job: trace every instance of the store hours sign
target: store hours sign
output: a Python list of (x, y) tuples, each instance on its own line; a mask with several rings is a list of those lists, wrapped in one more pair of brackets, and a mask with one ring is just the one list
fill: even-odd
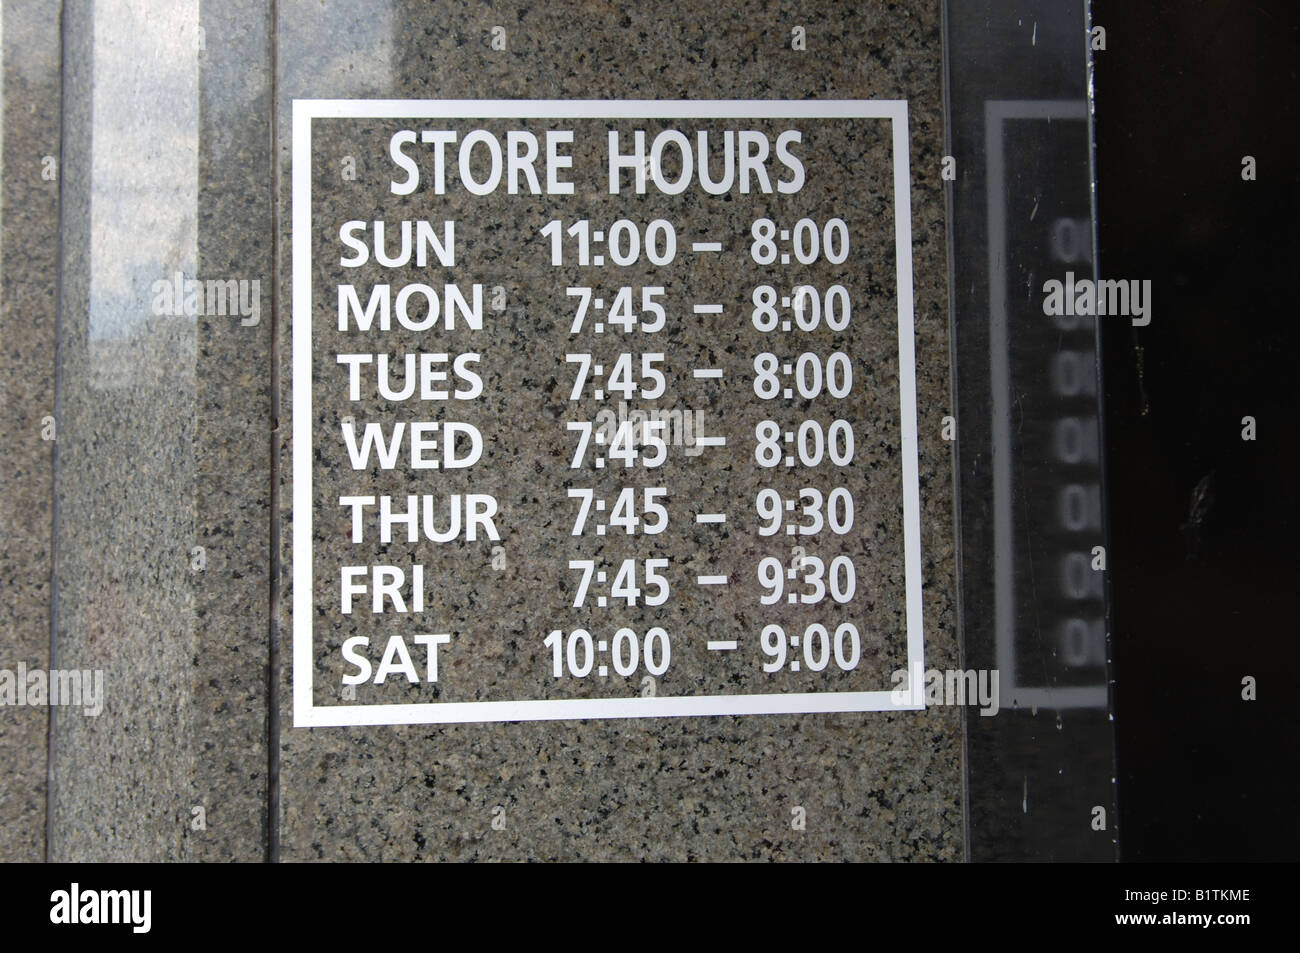
[(920, 693), (892, 674), (918, 671), (923, 660), (907, 113), (905, 101), (297, 101), (293, 104), (292, 561), (294, 724), (313, 726), (919, 709)]

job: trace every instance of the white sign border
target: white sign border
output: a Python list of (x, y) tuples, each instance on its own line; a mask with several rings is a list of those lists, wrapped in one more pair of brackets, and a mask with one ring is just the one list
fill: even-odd
[[(293, 726), (320, 727), (620, 718), (920, 710), (924, 708), (920, 533), (908, 113), (905, 100), (337, 100), (295, 99), (292, 103), (292, 540)], [(469, 119), (510, 118), (889, 119), (892, 127), (899, 355), (908, 685), (899, 689), (900, 702), (894, 691), (780, 693), (746, 695), (314, 706), (312, 690), (313, 674), (312, 441), (311, 121), (318, 118)]]

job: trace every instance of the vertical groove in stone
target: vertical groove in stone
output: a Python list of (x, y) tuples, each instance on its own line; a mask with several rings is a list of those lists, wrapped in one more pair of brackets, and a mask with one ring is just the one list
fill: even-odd
[(279, 125), (278, 0), (270, 0), (270, 28), (268, 40), (271, 117), (269, 135), (271, 178), (268, 200), (271, 219), (271, 332), (269, 369), (271, 390), (270, 477), (270, 513), (268, 546), (270, 566), (268, 581), (270, 603), (267, 618), (268, 635), (267, 720), (267, 835), (265, 859), (272, 864), (280, 860), (280, 673), (281, 663), (279, 618), (280, 614), (280, 476), (281, 432), (279, 423), (280, 409), (280, 218), (278, 204), (280, 169), (278, 142)]
[[(0, 670), (7, 672), (15, 702), (20, 669), (47, 671), (51, 665), (52, 504), (55, 442), (47, 430), (56, 414), (56, 344), (58, 225), (59, 94), (59, 3), (55, 0), (6, 5), (0, 13), (0, 97), (2, 133), (0, 140), (0, 204), (0, 407), (0, 443), (4, 448), (0, 470), (0, 560)], [(49, 708), (7, 702), (0, 710), (0, 862), (39, 861), (45, 856), (48, 792)]]

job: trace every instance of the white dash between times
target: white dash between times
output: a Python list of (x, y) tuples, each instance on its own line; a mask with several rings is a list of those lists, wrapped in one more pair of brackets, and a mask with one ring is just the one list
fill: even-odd
[(693, 252), (720, 252), (723, 250), (721, 242), (693, 242), (691, 248)]
[(728, 585), (728, 577), (725, 575), (701, 575), (697, 577), (697, 584), (702, 586), (717, 585)]
[(702, 369), (698, 368), (693, 370), (693, 377), (696, 379), (721, 379), (723, 375), (722, 369)]
[(700, 524), (718, 524), (726, 522), (726, 514), (722, 513), (700, 513), (696, 515), (696, 522)]
[(709, 651), (735, 651), (738, 647), (738, 640), (709, 640), (706, 646)]
[(693, 307), (693, 314), (719, 314), (723, 313), (723, 306), (720, 304), (695, 304)]

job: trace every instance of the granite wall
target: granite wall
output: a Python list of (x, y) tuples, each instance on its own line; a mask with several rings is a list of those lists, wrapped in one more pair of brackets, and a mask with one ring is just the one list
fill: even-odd
[[(4, 4), (3, 366), (7, 460), (3, 482), (5, 622), (1, 663), (102, 670), (106, 693), (103, 714), (29, 707), (0, 710), (0, 747), (11, 770), (0, 790), (0, 859), (138, 859), (142, 860), (775, 859), (959, 860), (963, 854), (961, 710), (313, 729), (293, 727), (289, 634), (292, 629), (291, 109), (294, 98), (489, 99), (907, 99), (909, 110), (922, 570), (926, 665), (957, 666), (951, 456), (940, 432), (950, 404), (944, 217), (941, 29), (938, 3), (681, 2), (670, 7), (593, 3), (239, 2), (71, 0)], [(235, 314), (191, 313), (166, 289), (177, 277), (257, 283), (256, 307)], [(356, 210), (379, 172), (318, 188), (320, 209)], [(514, 465), (497, 474), (503, 495), (529, 486), (529, 471)], [(521, 538), (511, 580), (527, 592), (530, 542)], [(33, 155), (62, 155), (57, 183), (36, 176)], [(899, 594), (887, 587), (881, 617), (897, 617)], [(42, 416), (57, 416), (57, 440), (41, 440)], [(515, 370), (498, 378), (506, 395), (525, 382)], [(871, 197), (848, 192), (838, 207), (861, 209)], [(792, 49), (794, 28), (802, 26), (807, 49)], [(727, 276), (700, 274), (701, 288)]]
[[(53, 469), (57, 435), (55, 398), (58, 246), (58, 181), (60, 101), (59, 3), (6, 4), (0, 15), (3, 61), (0, 67), (0, 337), (0, 440), (4, 448), (0, 479), (0, 578), (5, 596), (0, 602), (0, 667), (17, 675), (21, 668), (44, 671), (50, 667), (50, 582), (52, 569)], [(0, 788), (0, 861), (42, 859), (45, 839), (48, 710), (40, 706), (8, 707), (0, 715), (0, 763), (5, 767)]]

